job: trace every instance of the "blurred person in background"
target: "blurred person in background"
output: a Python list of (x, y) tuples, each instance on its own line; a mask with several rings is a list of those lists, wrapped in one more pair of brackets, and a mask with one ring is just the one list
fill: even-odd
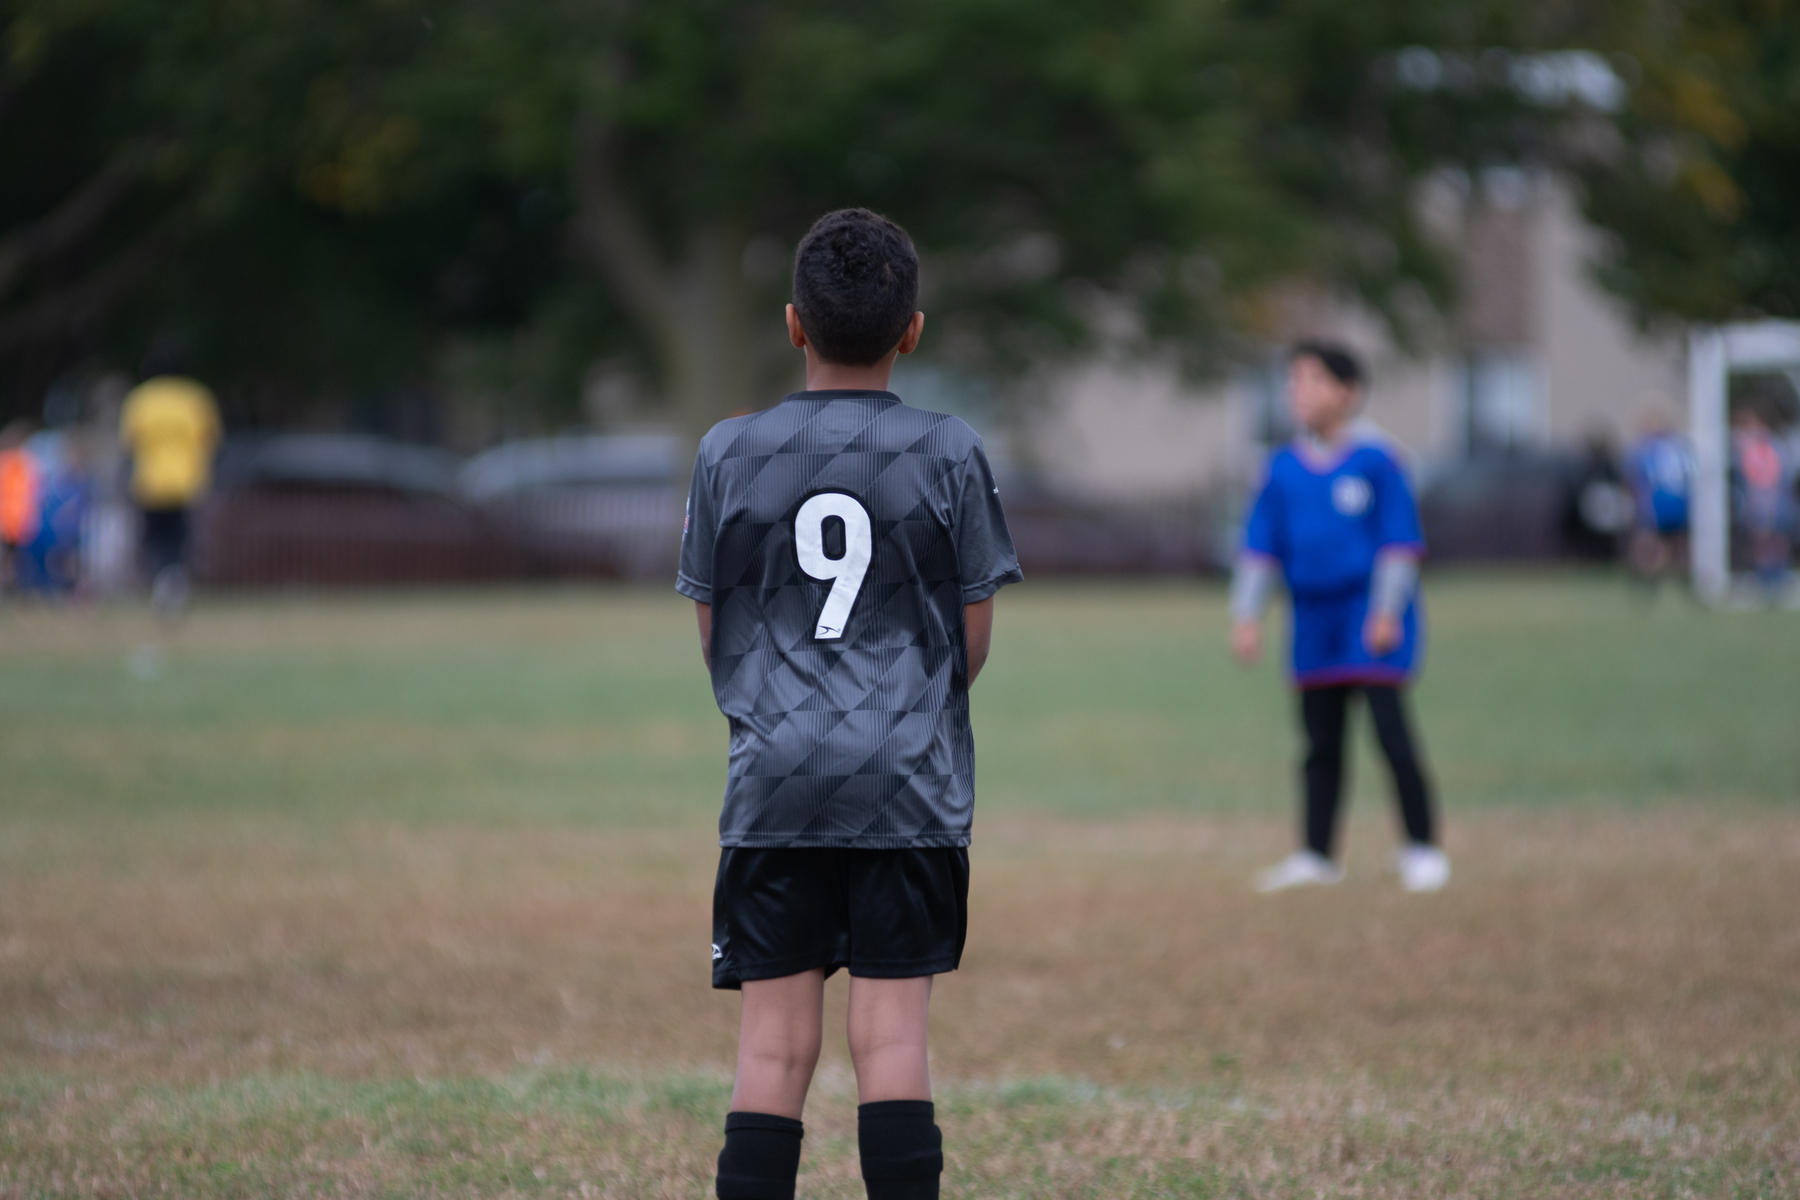
[(32, 565), (45, 592), (64, 597), (81, 587), (81, 532), (85, 528), (92, 492), (81, 438), (64, 430), (47, 430), (30, 441), (43, 472), (43, 501), (36, 540), (31, 547)]
[(24, 453), (34, 462), (37, 478), (37, 511), (34, 531), (19, 543), (17, 587), (47, 596), (67, 595), (77, 589), (81, 581), (81, 537), (90, 493), (79, 441), (63, 431), (52, 429), (37, 433), (24, 444)]
[(1747, 403), (1735, 410), (1732, 420), (1732, 465), (1739, 520), (1748, 539), (1752, 566), (1766, 598), (1773, 601), (1782, 598), (1787, 590), (1790, 547), (1788, 532), (1791, 515), (1789, 471), (1782, 449), (1759, 408)]
[(144, 364), (144, 381), (128, 394), (120, 414), (120, 439), (132, 460), (131, 493), (142, 514), (144, 552), (155, 606), (166, 614), (184, 608), (189, 592), (187, 553), (191, 510), (209, 484), (213, 456), (222, 432), (212, 392), (188, 374), (187, 356), (181, 346), (167, 341), (154, 348)]
[(1306, 340), (1292, 350), (1288, 395), (1300, 436), (1272, 457), (1248, 520), (1232, 588), (1233, 651), (1248, 666), (1262, 655), (1261, 616), (1279, 570), (1292, 603), (1292, 668), (1305, 738), (1303, 847), (1258, 877), (1259, 891), (1339, 882), (1344, 874), (1333, 853), (1342, 793), (1347, 715), (1354, 694), (1364, 695), (1391, 772), (1407, 841), (1396, 859), (1402, 886), (1410, 892), (1438, 891), (1449, 879), (1450, 862), (1437, 843), (1432, 797), (1407, 716), (1404, 690), (1418, 667), (1423, 620), (1417, 597), (1418, 563), (1425, 549), (1415, 500), (1402, 466), (1379, 432), (1357, 424), (1365, 372), (1352, 352), (1336, 343)]
[(1627, 548), (1627, 565), (1633, 577), (1653, 587), (1665, 576), (1680, 571), (1686, 563), (1690, 492), (1694, 461), (1686, 439), (1677, 431), (1667, 411), (1655, 409), (1644, 419), (1640, 435), (1627, 452), (1624, 469), (1633, 500), (1633, 526)]
[(41, 524), (42, 473), (35, 457), (25, 446), (32, 426), (21, 419), (0, 430), (0, 588), (17, 588), (29, 573), (26, 550), (36, 538)]

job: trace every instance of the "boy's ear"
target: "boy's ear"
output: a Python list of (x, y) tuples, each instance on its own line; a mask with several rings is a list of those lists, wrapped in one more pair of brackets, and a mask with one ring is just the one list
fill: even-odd
[(804, 349), (807, 344), (806, 334), (800, 320), (795, 306), (790, 302), (786, 307), (785, 318), (790, 341), (793, 346), (798, 349)]
[(915, 311), (904, 333), (897, 346), (898, 354), (910, 354), (916, 349), (921, 338), (925, 319), (925, 314), (921, 311)]

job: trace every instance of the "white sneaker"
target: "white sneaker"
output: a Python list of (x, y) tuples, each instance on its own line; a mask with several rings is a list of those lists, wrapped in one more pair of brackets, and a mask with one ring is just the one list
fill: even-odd
[(1402, 849), (1397, 856), (1397, 868), (1403, 888), (1412, 893), (1434, 892), (1443, 888), (1450, 878), (1451, 866), (1447, 855), (1438, 847), (1422, 844), (1414, 844)]
[(1274, 866), (1260, 873), (1255, 881), (1255, 889), (1263, 894), (1305, 886), (1336, 884), (1343, 879), (1343, 869), (1330, 860), (1309, 850), (1302, 850), (1292, 854)]

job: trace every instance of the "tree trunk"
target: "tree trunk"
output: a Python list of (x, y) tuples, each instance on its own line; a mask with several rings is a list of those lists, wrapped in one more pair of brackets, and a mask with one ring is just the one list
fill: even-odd
[(765, 374), (765, 339), (751, 339), (750, 296), (741, 271), (748, 234), (742, 224), (726, 219), (685, 230), (680, 259), (671, 263), (616, 182), (612, 151), (603, 129), (584, 123), (576, 134), (574, 172), (578, 202), (576, 223), (580, 246), (622, 302), (653, 338), (666, 400), (678, 430), (693, 443), (717, 420), (758, 403), (758, 384)]
[(672, 328), (658, 339), (666, 384), (679, 426), (695, 440), (719, 419), (755, 406), (761, 398), (755, 393), (762, 366), (748, 336), (751, 322), (750, 300), (742, 278), (742, 259), (748, 239), (739, 227), (717, 222), (691, 231), (685, 256), (673, 273), (676, 313)]

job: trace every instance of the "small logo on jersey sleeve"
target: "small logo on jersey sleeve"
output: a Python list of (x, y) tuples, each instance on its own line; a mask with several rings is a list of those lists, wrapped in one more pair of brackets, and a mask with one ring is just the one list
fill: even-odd
[(1351, 517), (1360, 516), (1368, 509), (1372, 499), (1372, 488), (1365, 478), (1355, 475), (1345, 475), (1337, 478), (1332, 482), (1331, 495), (1333, 506), (1340, 514)]
[(712, 961), (716, 962), (722, 959), (723, 955), (721, 948), (716, 944), (711, 944), (711, 955)]

